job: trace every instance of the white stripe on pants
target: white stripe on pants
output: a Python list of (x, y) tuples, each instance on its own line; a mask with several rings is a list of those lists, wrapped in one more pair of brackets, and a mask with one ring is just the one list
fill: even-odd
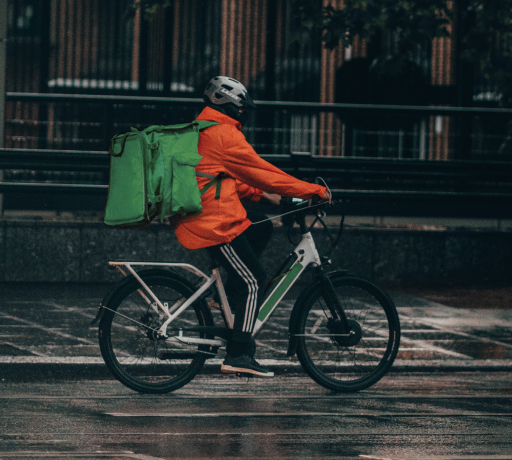
[(251, 272), (238, 256), (235, 252), (231, 245), (227, 244), (220, 248), (223, 254), (239, 275), (247, 285), (248, 289), (248, 296), (246, 306), (242, 332), (247, 332), (251, 333), (254, 325), (257, 308), (258, 294), (258, 284), (257, 280)]

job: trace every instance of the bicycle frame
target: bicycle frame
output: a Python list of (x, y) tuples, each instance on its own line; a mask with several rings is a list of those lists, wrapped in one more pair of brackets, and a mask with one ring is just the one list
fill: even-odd
[[(400, 321), (393, 301), (385, 292), (370, 282), (341, 271), (327, 271), (330, 256), (340, 239), (343, 227), (344, 212), (341, 216), (338, 234), (334, 239), (323, 218), (326, 214), (317, 208), (314, 221), (306, 223), (307, 211), (323, 204), (302, 201), (290, 211), (303, 236), (266, 288), (253, 331), (254, 338), (262, 330), (283, 298), (306, 269), (311, 269), (313, 282), (304, 288), (295, 302), (289, 320), (288, 357), (296, 355), (303, 368), (314, 381), (333, 391), (356, 391), (373, 385), (387, 373), (397, 355), (400, 338)], [(103, 299), (94, 322), (99, 321), (99, 341), (101, 352), (107, 366), (118, 380), (133, 390), (150, 393), (164, 393), (180, 388), (194, 378), (207, 359), (215, 358), (233, 336), (233, 318), (218, 267), (212, 258), (211, 274), (207, 275), (195, 266), (186, 263), (108, 262), (129, 277), (114, 287)], [(317, 222), (321, 224), (331, 244), (325, 254), (319, 256), (311, 231)], [(206, 302), (219, 293), (224, 324), (220, 325), (208, 307)], [(191, 282), (175, 273), (177, 268), (195, 273)], [(249, 373), (250, 369), (240, 368), (239, 376)], [(141, 265), (155, 268), (136, 271)], [(173, 268), (168, 271), (156, 267)]]
[[(128, 276), (120, 267), (126, 267), (153, 301), (153, 302), (139, 289), (139, 293), (153, 310), (157, 313), (161, 310), (167, 317), (157, 333), (167, 338), (167, 326), (214, 284), (216, 283), (223, 306), (223, 308), (225, 304), (228, 308), (224, 311), (228, 327), (232, 328), (234, 319), (229, 307), (221, 279), (219, 270), (215, 267), (212, 271), (212, 275), (208, 276), (196, 267), (190, 264), (180, 263), (170, 263), (113, 261), (109, 261), (109, 265), (113, 266), (119, 269), (124, 276)], [(163, 304), (141, 278), (132, 266), (146, 266), (169, 267), (181, 268), (189, 271), (204, 279), (204, 283), (192, 296), (185, 300), (181, 299), (176, 302), (171, 306), (166, 303)]]
[(310, 232), (302, 233), (302, 238), (300, 242), (290, 255), (284, 266), (291, 265), (288, 269), (276, 277), (281, 279), (265, 299), (260, 309), (253, 334), (255, 337), (270, 317), (280, 301), (297, 280), (308, 265), (313, 264), (317, 266), (321, 266), (321, 261), (312, 236)]
[[(109, 261), (109, 265), (118, 268), (124, 276), (128, 276), (122, 268), (126, 268), (140, 284), (142, 288), (137, 291), (157, 314), (161, 310), (167, 318), (157, 333), (168, 338), (167, 331), (169, 324), (209, 289), (212, 285), (216, 284), (221, 302), (221, 306), (228, 328), (232, 328), (234, 321), (218, 268), (213, 269), (210, 277), (193, 265), (182, 263)], [(313, 264), (320, 266), (321, 262), (311, 233), (308, 231), (302, 234), (302, 239), (290, 255), (285, 263), (283, 272), (274, 279), (276, 284), (265, 299), (260, 309), (253, 333), (253, 337), (258, 334), (270, 317), (283, 297), (293, 285), (308, 265)], [(170, 306), (166, 303), (162, 303), (136, 272), (133, 266), (149, 266), (181, 268), (189, 271), (206, 280), (193, 295), (187, 299), (181, 299)], [(179, 336), (174, 338), (182, 342), (192, 344), (202, 344), (214, 346), (224, 346), (224, 341), (216, 339), (206, 339), (194, 337), (186, 337), (181, 330)]]

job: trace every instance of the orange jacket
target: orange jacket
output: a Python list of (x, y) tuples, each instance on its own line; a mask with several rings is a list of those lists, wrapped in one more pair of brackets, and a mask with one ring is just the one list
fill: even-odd
[[(198, 153), (203, 156), (195, 170), (215, 176), (221, 173), (228, 175), (222, 181), (220, 198), (215, 200), (215, 186), (210, 188), (202, 197), (203, 212), (197, 215), (178, 217), (175, 222), (175, 232), (180, 243), (188, 249), (197, 249), (230, 242), (251, 225), (240, 199), (260, 200), (263, 190), (285, 196), (308, 199), (316, 195), (323, 196), (326, 190), (323, 186), (313, 184), (296, 179), (259, 157), (241, 132), (241, 123), (207, 106), (199, 116), (198, 120), (216, 121), (222, 124), (211, 127), (200, 133)], [(211, 180), (197, 175), (198, 183), (200, 190)]]

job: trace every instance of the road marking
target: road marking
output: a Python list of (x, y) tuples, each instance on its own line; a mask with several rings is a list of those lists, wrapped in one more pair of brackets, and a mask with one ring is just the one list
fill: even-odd
[(315, 323), (311, 329), (310, 334), (315, 334), (318, 329), (323, 321), (324, 317), (325, 316), (320, 316)]
[(235, 412), (213, 413), (174, 413), (152, 412), (130, 413), (113, 413), (107, 412), (103, 414), (114, 417), (149, 417), (172, 418), (208, 418), (231, 417), (329, 417), (357, 418), (364, 417), (426, 417), (437, 418), (441, 417), (445, 418), (454, 417), (511, 417), (512, 412), (494, 413), (484, 413), (472, 411), (463, 411), (453, 412), (447, 411), (441, 414), (429, 412), (425, 413), (411, 412), (406, 413), (392, 412), (368, 411), (363, 410), (357, 413), (323, 412), (306, 412), (302, 411), (288, 412)]
[(2, 361), (2, 359), (7, 359), (6, 363), (7, 362), (11, 362), (13, 359), (28, 358), (36, 359), (35, 356), (43, 358), (45, 357), (45, 355), (39, 352), (35, 351), (23, 346), (15, 344), (11, 342), (2, 341), (1, 343), (3, 343), (15, 349), (27, 352), (31, 354), (32, 355), (26, 356), (11, 356), (7, 355), (3, 356), (0, 356), (0, 364)]
[(390, 457), (384, 457), (368, 455), (360, 455), (358, 456), (362, 459), (375, 460), (443, 460), (511, 460), (512, 457), (509, 455), (459, 455), (437, 456), (416, 456), (412, 457), (400, 455), (399, 457), (396, 456), (392, 458)]
[(379, 457), (371, 455), (361, 455), (360, 453), (359, 457), (363, 459), (381, 460), (394, 460), (388, 457)]
[[(342, 399), (349, 399), (354, 401), (367, 400), (402, 400), (406, 401), (413, 400), (460, 400), (466, 399), (470, 401), (501, 400), (507, 401), (512, 400), (512, 396), (508, 395), (475, 395), (471, 394), (443, 395), (436, 394), (428, 395), (400, 395), (396, 394), (382, 395), (369, 394), (365, 395), (360, 394), (356, 395), (351, 394), (315, 395), (263, 395), (251, 393), (237, 394), (206, 394), (202, 392), (203, 388), (194, 388), (193, 391), (201, 391), (201, 394), (192, 395), (188, 394), (172, 393), (172, 400), (189, 400), (194, 401), (208, 399), (238, 399), (265, 400), (272, 401), (277, 400), (300, 399), (301, 401), (312, 400), (319, 400), (334, 401)], [(71, 395), (36, 395), (28, 393), (18, 393), (14, 395), (0, 395), (0, 400), (7, 399), (38, 400), (99, 400), (124, 399), (131, 400), (145, 397), (136, 393), (117, 395), (113, 395), (109, 394), (105, 395), (83, 396)], [(145, 395), (150, 400), (169, 399), (169, 394), (161, 395)], [(115, 386), (120, 384), (116, 381), (111, 381)]]
[(148, 460), (163, 460), (159, 458), (141, 454), (136, 454), (131, 451), (124, 451), (110, 452), (106, 451), (86, 452), (46, 452), (24, 451), (18, 451), (14, 452), (0, 452), (0, 458), (57, 458), (116, 458)]
[(59, 331), (54, 328), (49, 328), (45, 327), (38, 323), (26, 320), (15, 316), (2, 314), (3, 318), (11, 319), (28, 325), (38, 329), (46, 331), (47, 333), (57, 335), (66, 338), (71, 339), (91, 345), (96, 345), (96, 342), (69, 334), (65, 333)]
[[(71, 356), (63, 356), (65, 357), (43, 355), (39, 354), (39, 356), (0, 356), (0, 364), (10, 363), (23, 364), (81, 364), (85, 365), (90, 364), (104, 364), (102, 357), (95, 357), (79, 356), (75, 357)], [(13, 345), (11, 345), (19, 349), (24, 349), (18, 345)], [(27, 349), (25, 350), (35, 353), (37, 352)]]
[(293, 417), (316, 416), (339, 416), (343, 414), (328, 412), (304, 412), (299, 411), (295, 412), (278, 413), (236, 412), (214, 413), (160, 413), (156, 412), (138, 413), (104, 413), (104, 415), (115, 417), (153, 417), (176, 418), (206, 418), (229, 417)]
[[(256, 340), (257, 347), (263, 349), (268, 349), (280, 355), (287, 356), (287, 351), (281, 348), (276, 348), (270, 345), (269, 342), (273, 343), (276, 341), (266, 341), (262, 342), (258, 340)], [(259, 363), (264, 362), (260, 358)], [(288, 342), (288, 341), (289, 340), (285, 341)]]
[[(324, 430), (315, 432), (309, 431), (254, 432), (232, 431), (219, 433), (210, 431), (176, 432), (130, 432), (126, 433), (112, 432), (102, 432), (58, 433), (54, 433), (60, 438), (67, 436), (74, 437), (79, 436), (110, 437), (128, 437), (141, 436), (146, 439), (150, 436), (167, 437), (185, 437), (204, 436), (210, 438), (216, 436), (222, 437), (235, 436), (263, 436), (267, 437), (274, 436), (294, 436), (292, 437), (302, 436), (311, 437), (311, 435), (329, 437), (335, 436), (338, 438), (349, 438), (349, 440), (355, 436), (367, 437), (371, 438), (376, 437), (386, 438), (399, 436), (404, 437), (409, 437), (416, 439), (421, 437), (426, 438), (427, 441), (433, 437), (447, 437), (451, 438), (454, 436), (467, 438), (468, 437), (474, 438), (476, 436), (484, 438), (490, 437), (495, 442), (496, 433), (468, 432), (461, 433), (457, 432), (430, 433), (426, 434), (416, 433), (413, 434), (409, 431), (395, 431), (387, 433), (363, 431), (354, 431), (349, 433), (335, 432), (327, 432)], [(16, 437), (16, 441), (20, 441), (42, 437), (47, 441), (53, 440), (48, 437), (48, 433), (37, 433), (29, 435), (26, 433), (11, 433), (2, 436), (7, 437)], [(400, 456), (392, 460), (442, 460), (451, 459), (451, 457), (406, 457)], [(465, 456), (453, 457), (458, 460), (475, 459), (493, 459), (496, 457), (478, 456)], [(498, 457), (499, 459), (504, 458), (507, 460), (511, 460), (512, 456)], [(8, 454), (0, 452), (0, 459), (2, 454)]]
[[(391, 370), (389, 375), (397, 374), (401, 372), (425, 372), (426, 368), (435, 368), (442, 372), (446, 372), (446, 368), (453, 372), (470, 372), (476, 370), (493, 370), (497, 369), (505, 371), (512, 369), (512, 359), (497, 359), (489, 360), (483, 359), (461, 358), (459, 359), (438, 359), (430, 360), (426, 359), (422, 360), (418, 359), (408, 360), (396, 359)], [(86, 365), (104, 365), (104, 361), (100, 356), (96, 357), (92, 356), (61, 356), (63, 357), (45, 355), (37, 356), (16, 356), (2, 355), (0, 358), (0, 364), (41, 364)], [(266, 367), (272, 366), (278, 369), (295, 369), (302, 373), (303, 369), (295, 359), (285, 358), (287, 359), (259, 359), (260, 364)], [(205, 365), (206, 369), (222, 365), (223, 359), (209, 359)], [(12, 344), (12, 346), (23, 350), (24, 348), (18, 345)], [(25, 347), (25, 350), (35, 354), (36, 352)], [(419, 348), (420, 351), (425, 349)]]
[[(470, 356), (447, 349), (430, 344), (424, 340), (408, 339), (407, 337), (401, 336), (401, 344), (407, 343), (427, 351), (435, 352), (449, 356), (456, 357), (468, 360), (472, 359)], [(403, 349), (400, 347), (399, 351)]]
[[(442, 318), (415, 318), (401, 313), (400, 318), (415, 324), (423, 324), (435, 328), (425, 330), (421, 329), (415, 330), (402, 330), (402, 334), (406, 332), (430, 332), (435, 333), (440, 332), (444, 332), (484, 342), (503, 346), (508, 348), (512, 348), (512, 344), (498, 341), (485, 337), (481, 337), (455, 328), (453, 323), (448, 327), (441, 324), (444, 319)], [(496, 324), (494, 322), (490, 325), (484, 325), (482, 322), (482, 317), (473, 318), (474, 323), (469, 324), (460, 318), (456, 318), (461, 320), (457, 326), (460, 327), (473, 327), (488, 328), (491, 326), (503, 326), (505, 322)], [(450, 321), (454, 321), (451, 317)]]

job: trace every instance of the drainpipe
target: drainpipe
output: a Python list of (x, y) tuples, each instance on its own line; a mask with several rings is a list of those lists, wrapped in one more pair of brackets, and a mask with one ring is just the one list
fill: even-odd
[[(7, 0), (0, 0), (0, 148), (4, 148), (4, 137), (5, 115), (5, 92), (6, 86), (5, 82), (6, 52), (7, 26)], [(0, 216), (3, 215), (3, 195), (0, 193)], [(0, 182), (3, 181), (3, 170), (0, 170)]]

